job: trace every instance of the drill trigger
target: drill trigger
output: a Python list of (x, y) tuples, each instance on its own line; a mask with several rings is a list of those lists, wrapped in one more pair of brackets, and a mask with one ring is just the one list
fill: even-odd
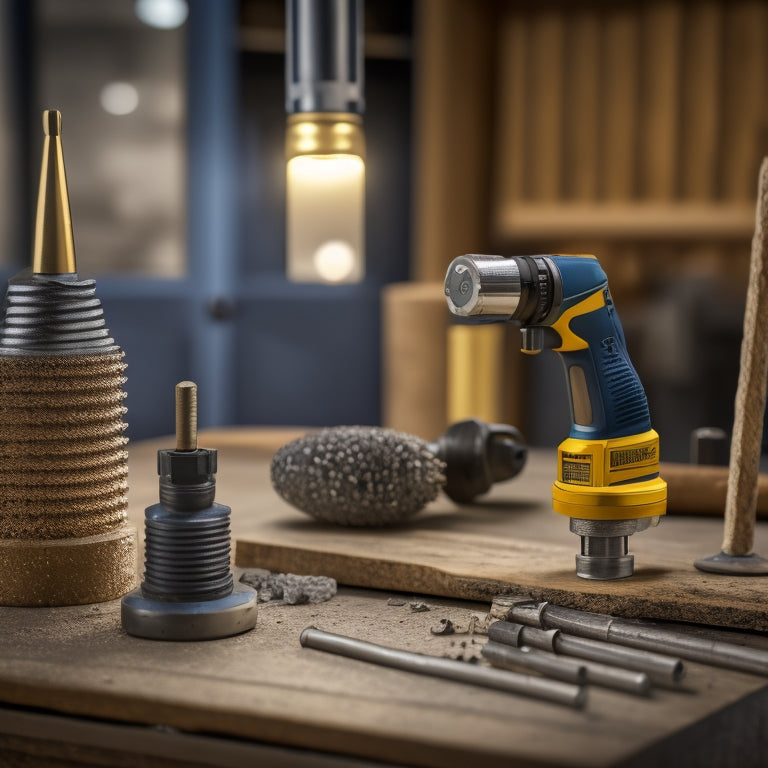
[(554, 328), (547, 326), (523, 326), (521, 329), (522, 338), (521, 343), (521, 352), (528, 354), (537, 354), (544, 349), (554, 349), (562, 344), (562, 339), (560, 335)]

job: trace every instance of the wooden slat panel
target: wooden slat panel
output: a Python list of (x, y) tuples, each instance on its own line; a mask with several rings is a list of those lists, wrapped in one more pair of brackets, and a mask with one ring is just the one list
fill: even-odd
[(636, 185), (636, 159), (638, 72), (638, 32), (635, 14), (631, 5), (626, 3), (612, 4), (605, 15), (602, 39), (602, 96), (600, 112), (600, 148), (599, 187), (601, 197), (613, 200), (627, 200), (634, 196)]
[(527, 112), (523, 115), (528, 118), (526, 138), (527, 150), (525, 155), (528, 196), (535, 200), (555, 200), (561, 197), (563, 94), (563, 44), (564, 40), (563, 19), (559, 11), (547, 8), (533, 17), (530, 29), (530, 83)]
[(678, 119), (680, 54), (679, 40), (682, 14), (680, 2), (654, 2), (643, 6), (641, 18), (641, 87), (639, 117), (640, 130), (639, 139), (639, 191), (641, 196), (670, 201), (675, 196), (677, 184)]
[(525, 143), (524, 121), (527, 109), (526, 86), (529, 77), (528, 64), (528, 31), (525, 14), (518, 12), (504, 15), (500, 21), (496, 102), (498, 106), (494, 152), (497, 162), (494, 166), (495, 202), (523, 199), (525, 190), (524, 169)]
[(597, 192), (598, 132), (599, 113), (598, 108), (598, 91), (600, 56), (599, 46), (600, 34), (598, 10), (592, 6), (587, 6), (566, 19), (564, 82), (563, 94), (564, 100), (564, 182), (563, 197), (584, 200), (595, 200)]
[(681, 94), (682, 116), (681, 130), (683, 139), (680, 143), (681, 187), (682, 196), (687, 199), (704, 200), (715, 200), (720, 114), (720, 96), (719, 89), (721, 54), (720, 36), (721, 20), (720, 4), (712, 0), (707, 0), (686, 6), (685, 13), (684, 38), (682, 44), (682, 74), (684, 83)]
[(412, 269), (413, 277), (419, 281), (443, 280), (448, 262), (457, 255), (483, 249), (487, 238), (489, 197), (489, 142), (479, 138), (486, 135), (490, 124), (491, 84), (491, 20), (492, 4), (461, 0), (424, 0), (416, 5), (416, 21), (419, 54), (415, 59), (415, 204)]
[(727, 54), (723, 74), (723, 102), (722, 113), (724, 117), (721, 168), (723, 196), (729, 200), (754, 200), (756, 181), (761, 155), (768, 152), (763, 134), (763, 145), (760, 147), (760, 133), (766, 113), (766, 51), (768, 15), (764, 1), (727, 3), (723, 6), (725, 43)]

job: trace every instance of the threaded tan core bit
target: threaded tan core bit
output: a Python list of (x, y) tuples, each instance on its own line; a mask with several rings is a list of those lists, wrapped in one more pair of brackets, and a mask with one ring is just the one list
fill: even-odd
[(125, 382), (123, 352), (98, 355), (36, 357), (0, 357), (0, 604), (22, 606), (79, 604), (114, 599), (133, 589), (135, 582), (136, 530), (127, 525), (127, 458), (122, 387)]

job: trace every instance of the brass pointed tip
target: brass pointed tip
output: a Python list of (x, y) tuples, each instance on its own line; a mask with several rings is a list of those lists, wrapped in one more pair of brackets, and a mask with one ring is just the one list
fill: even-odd
[(61, 136), (62, 118), (61, 113), (57, 110), (45, 110), (43, 113), (43, 129), (46, 136)]
[(73, 274), (77, 271), (69, 201), (61, 138), (62, 115), (58, 110), (45, 110), (42, 115), (44, 138), (35, 230), (32, 270), (36, 274), (50, 275)]

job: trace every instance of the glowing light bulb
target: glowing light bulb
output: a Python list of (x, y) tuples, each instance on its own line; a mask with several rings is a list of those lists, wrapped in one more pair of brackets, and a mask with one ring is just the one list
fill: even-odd
[(174, 29), (181, 26), (187, 19), (189, 12), (187, 0), (135, 0), (135, 12), (138, 18), (147, 25), (161, 29)]
[(320, 276), (330, 282), (339, 282), (348, 278), (354, 272), (356, 256), (354, 248), (348, 243), (341, 240), (330, 240), (320, 246), (315, 252), (313, 259), (315, 268)]
[(363, 159), (356, 155), (332, 154), (328, 155), (300, 155), (289, 159), (287, 167), (287, 271), (289, 279), (299, 282), (359, 282), (364, 277), (364, 213), (365, 171)]
[(362, 116), (364, 112), (363, 0), (286, 0), (286, 133), (287, 189), (286, 270), (288, 279), (299, 282), (353, 283), (364, 280), (365, 141)]
[(130, 83), (117, 81), (108, 83), (102, 88), (99, 96), (101, 105), (104, 110), (110, 114), (118, 116), (122, 116), (130, 114), (135, 111), (139, 103), (139, 95), (135, 86)]

